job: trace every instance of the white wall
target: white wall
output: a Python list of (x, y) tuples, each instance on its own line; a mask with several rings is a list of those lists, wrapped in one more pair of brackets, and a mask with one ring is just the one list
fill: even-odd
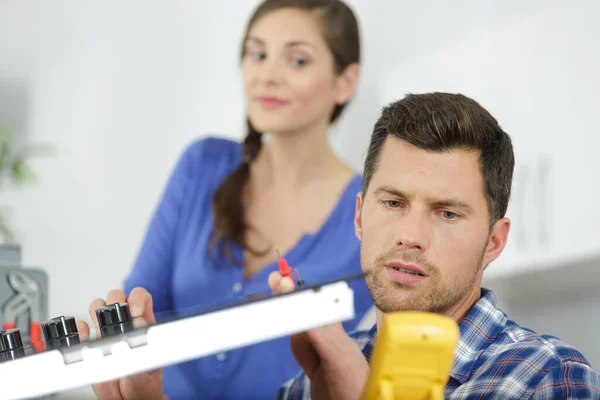
[[(133, 261), (150, 215), (171, 168), (186, 143), (209, 132), (236, 138), (243, 136), (243, 109), (237, 57), (243, 25), (256, 1), (230, 0), (217, 2), (151, 1), (127, 2), (116, 5), (86, 1), (35, 2), (31, 0), (1, 0), (0, 11), (0, 116), (31, 141), (53, 142), (58, 152), (54, 158), (33, 163), (41, 178), (38, 186), (0, 197), (0, 206), (10, 205), (14, 210), (12, 221), (18, 229), (25, 264), (46, 269), (51, 277), (50, 314), (84, 317), (89, 301), (118, 286)], [(569, 87), (598, 87), (599, 81), (590, 62), (597, 63), (599, 29), (595, 21), (600, 11), (598, 1), (508, 1), (413, 2), (352, 0), (361, 21), (364, 44), (363, 76), (357, 96), (331, 136), (335, 149), (357, 169), (361, 168), (372, 126), (383, 103), (408, 91), (430, 90), (425, 74), (414, 65), (443, 53), (449, 69), (465, 60), (452, 57), (454, 48), (466, 52), (483, 43), (479, 38), (495, 34), (503, 42), (496, 71), (518, 71), (523, 53), (511, 52), (510, 40), (530, 43), (528, 58), (541, 67), (552, 69), (552, 53), (574, 85), (555, 82), (560, 98), (574, 109), (597, 110), (599, 103), (593, 91), (583, 91), (584, 98), (570, 96)], [(558, 321), (589, 320), (587, 312), (600, 306), (597, 299), (587, 308), (537, 306), (553, 313)], [(578, 116), (576, 127), (590, 140), (598, 136), (594, 118), (582, 120)], [(527, 79), (519, 81), (523, 96), (532, 96), (554, 82), (539, 81), (529, 87)], [(538, 135), (539, 145), (549, 138), (559, 145), (569, 132), (550, 128)], [(549, 118), (557, 121), (545, 126), (568, 126), (568, 114), (532, 115), (528, 122)], [(578, 170), (563, 161), (560, 175), (578, 181)], [(537, 157), (535, 145), (516, 151), (525, 157)], [(511, 35), (511, 29), (532, 23), (538, 28)], [(567, 219), (576, 204), (553, 211)], [(581, 143), (582, 154), (596, 154), (590, 143)], [(510, 109), (510, 96), (495, 101), (503, 109)], [(475, 68), (474, 82), (481, 82), (485, 71)], [(560, 38), (556, 30), (569, 36), (551, 43), (543, 38)], [(480, 87), (468, 86), (483, 96), (491, 94)], [(582, 340), (580, 347), (591, 349), (595, 342)], [(536, 54), (536, 39), (545, 44), (542, 52)], [(395, 82), (393, 87), (381, 88), (382, 82)], [(589, 327), (598, 336), (600, 323)], [(589, 55), (582, 58), (566, 58), (575, 54)], [(576, 148), (570, 147), (570, 155), (577, 157)], [(512, 126), (514, 131), (529, 127)], [(584, 233), (572, 231), (575, 238)]]
[(236, 57), (243, 23), (253, 4), (239, 0), (233, 8), (222, 2), (132, 2), (112, 7), (89, 2), (32, 2), (13, 1), (2, 3), (0, 14), (0, 56), (2, 60), (0, 82), (6, 81), (24, 91), (27, 102), (20, 112), (30, 141), (53, 142), (57, 153), (54, 159), (34, 162), (41, 179), (39, 186), (20, 192), (15, 198), (16, 212), (12, 221), (19, 230), (25, 265), (44, 267), (50, 274), (50, 314), (84, 314), (91, 299), (104, 295), (109, 288), (117, 287), (132, 262), (144, 232), (147, 221), (173, 164), (185, 145), (196, 136), (212, 132), (233, 137), (241, 137), (242, 107)]
[(408, 59), (401, 59), (386, 65), (380, 81), (381, 99), (389, 101), (397, 98), (399, 91), (446, 91), (467, 93), (487, 107), (511, 136), (515, 147), (516, 164), (512, 196), (508, 214), (513, 220), (510, 240), (502, 256), (487, 273), (494, 276), (506, 276), (534, 269), (560, 267), (571, 260), (600, 255), (600, 246), (595, 235), (600, 219), (600, 211), (594, 201), (600, 194), (599, 185), (594, 185), (600, 165), (597, 155), (599, 141), (594, 120), (598, 105), (597, 94), (600, 89), (600, 80), (596, 72), (600, 59), (599, 44), (592, 33), (595, 29), (596, 18), (600, 13), (600, 3), (589, 3), (587, 8), (582, 3), (548, 2), (544, 6), (484, 30), (477, 30), (467, 38), (419, 53)]

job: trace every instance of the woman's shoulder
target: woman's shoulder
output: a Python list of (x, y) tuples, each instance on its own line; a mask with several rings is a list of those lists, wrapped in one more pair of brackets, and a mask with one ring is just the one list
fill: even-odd
[(354, 172), (353, 176), (350, 180), (347, 186), (347, 191), (348, 191), (355, 195), (362, 191), (363, 180), (363, 176), (362, 172)]
[(184, 151), (183, 157), (195, 164), (199, 163), (204, 164), (209, 162), (212, 166), (216, 163), (224, 163), (239, 164), (242, 158), (241, 156), (242, 146), (238, 141), (229, 138), (213, 135), (207, 135), (195, 139), (187, 145)]
[(356, 209), (356, 200), (357, 196), (362, 190), (363, 177), (361, 173), (355, 172), (343, 191), (340, 196), (336, 205), (327, 218), (321, 229), (320, 235), (323, 237), (328, 236), (340, 238), (354, 237), (354, 216)]
[(185, 146), (178, 160), (172, 180), (183, 181), (188, 189), (192, 191), (206, 192), (210, 192), (214, 191), (224, 178), (239, 166), (242, 161), (242, 147), (240, 143), (228, 138), (210, 135), (205, 136), (194, 139)]
[(355, 172), (351, 179), (350, 179), (343, 192), (338, 205), (346, 209), (350, 209), (353, 213), (355, 209), (356, 196), (362, 191), (363, 179), (363, 175), (359, 172)]

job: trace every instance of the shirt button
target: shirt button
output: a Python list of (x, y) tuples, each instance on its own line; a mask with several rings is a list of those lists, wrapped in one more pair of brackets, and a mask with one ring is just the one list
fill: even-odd
[(242, 284), (238, 282), (237, 282), (233, 285), (233, 289), (234, 293), (239, 293), (242, 289)]
[(226, 354), (223, 352), (219, 353), (218, 353), (216, 357), (217, 357), (217, 360), (223, 362), (221, 361), (225, 361), (226, 357)]

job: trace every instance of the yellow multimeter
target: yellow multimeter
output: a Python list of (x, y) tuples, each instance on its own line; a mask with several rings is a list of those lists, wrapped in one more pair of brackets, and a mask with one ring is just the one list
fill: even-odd
[(443, 400), (444, 391), (454, 359), (454, 353), (460, 334), (457, 323), (448, 317), (428, 312), (397, 312), (386, 314), (374, 346), (370, 362), (370, 373), (361, 400), (394, 400), (398, 399), (409, 400), (419, 399), (428, 400)]

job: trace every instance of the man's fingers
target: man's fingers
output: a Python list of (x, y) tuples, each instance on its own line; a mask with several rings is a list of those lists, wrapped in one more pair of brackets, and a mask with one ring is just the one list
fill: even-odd
[(81, 341), (86, 341), (89, 339), (90, 331), (88, 325), (83, 321), (79, 320), (76, 322), (78, 333), (79, 333), (79, 337)]
[(153, 310), (153, 303), (152, 298), (149, 292), (145, 289), (140, 287), (135, 287), (130, 293), (128, 300), (127, 300), (129, 305), (132, 317), (134, 320), (141, 317), (145, 321), (149, 324), (153, 324), (157, 322), (156, 321)]
[(343, 351), (344, 347), (347, 343), (350, 340), (341, 323), (334, 323), (309, 330), (307, 333), (315, 350), (321, 354), (331, 353), (335, 354), (336, 350)]
[(291, 349), (294, 356), (298, 363), (306, 374), (308, 378), (312, 380), (313, 376), (320, 364), (320, 359), (311, 342), (309, 337), (305, 332), (291, 336)]

